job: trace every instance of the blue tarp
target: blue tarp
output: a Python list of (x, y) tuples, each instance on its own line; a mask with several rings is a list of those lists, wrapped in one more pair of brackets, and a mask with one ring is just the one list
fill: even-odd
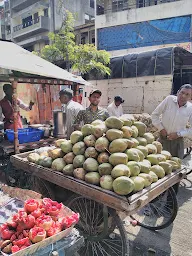
[(190, 38), (191, 16), (184, 16), (182, 17), (177, 17), (166, 19), (150, 21), (141, 22), (132, 24), (121, 25), (112, 27), (104, 28), (98, 30), (98, 48), (101, 50), (106, 50), (108, 51), (125, 49), (134, 48), (157, 45), (178, 43), (185, 42), (189, 42)]

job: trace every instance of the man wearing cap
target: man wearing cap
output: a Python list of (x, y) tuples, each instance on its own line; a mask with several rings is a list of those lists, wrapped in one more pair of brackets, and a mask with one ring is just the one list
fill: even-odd
[(63, 90), (59, 91), (60, 101), (62, 105), (62, 109), (66, 114), (66, 122), (67, 134), (67, 138), (69, 139), (71, 134), (74, 130), (74, 126), (73, 125), (78, 113), (79, 113), (80, 110), (83, 110), (83, 106), (77, 102), (76, 102), (72, 100), (73, 96), (73, 90), (67, 88)]
[(115, 96), (114, 99), (114, 101), (109, 105), (107, 109), (109, 113), (110, 116), (114, 116), (119, 117), (123, 115), (123, 109), (121, 104), (125, 102), (124, 101), (120, 96)]
[(102, 121), (105, 121), (109, 116), (108, 112), (106, 109), (102, 108), (99, 107), (100, 99), (102, 94), (100, 90), (92, 90), (89, 96), (90, 106), (84, 110), (79, 111), (79, 112), (76, 119), (74, 123), (74, 126), (76, 130), (80, 129), (80, 123), (83, 122), (83, 124), (89, 124), (98, 119)]

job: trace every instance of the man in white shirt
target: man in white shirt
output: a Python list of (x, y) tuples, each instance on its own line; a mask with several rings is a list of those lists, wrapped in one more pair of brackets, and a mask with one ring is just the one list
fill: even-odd
[(68, 88), (65, 89), (60, 91), (59, 95), (62, 106), (63, 111), (66, 112), (66, 121), (67, 135), (67, 139), (69, 139), (71, 134), (74, 130), (74, 126), (73, 125), (79, 111), (84, 109), (82, 105), (77, 102), (76, 102), (72, 100), (73, 96), (73, 90), (72, 90)]
[[(191, 100), (192, 94), (192, 87), (190, 84), (186, 84), (181, 87), (176, 96), (171, 95), (166, 97), (157, 107), (152, 114), (152, 122), (155, 127), (160, 131), (160, 139), (163, 145), (164, 149), (169, 151), (172, 155), (178, 157), (183, 158), (184, 152), (184, 145), (183, 138), (185, 137), (192, 138), (192, 105), (189, 101)], [(189, 123), (190, 128), (186, 128)]]
[[(192, 105), (189, 101), (191, 100), (192, 94), (192, 87), (190, 84), (186, 84), (181, 87), (176, 96), (171, 95), (166, 97), (157, 107), (152, 114), (152, 122), (155, 127), (160, 131), (160, 140), (163, 146), (163, 149), (168, 151), (174, 156), (179, 157), (182, 159), (184, 155), (184, 143), (183, 138), (185, 137), (192, 138)], [(176, 183), (173, 187), (176, 193), (178, 192), (179, 184), (180, 183)], [(191, 126), (187, 129), (188, 124)]]
[(123, 115), (123, 112), (122, 103), (124, 103), (124, 100), (119, 96), (115, 96), (114, 99), (114, 101), (109, 105), (107, 109), (110, 116), (114, 116), (119, 117)]

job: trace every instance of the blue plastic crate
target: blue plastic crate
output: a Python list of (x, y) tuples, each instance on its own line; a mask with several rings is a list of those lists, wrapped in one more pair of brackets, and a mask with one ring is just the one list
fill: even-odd
[[(25, 143), (39, 141), (42, 137), (43, 139), (44, 132), (43, 130), (31, 128), (26, 128), (22, 129), (18, 129), (18, 135), (19, 143), (21, 144)], [(6, 134), (9, 141), (9, 142), (13, 142), (14, 140), (14, 131), (10, 129), (8, 130), (6, 130)]]

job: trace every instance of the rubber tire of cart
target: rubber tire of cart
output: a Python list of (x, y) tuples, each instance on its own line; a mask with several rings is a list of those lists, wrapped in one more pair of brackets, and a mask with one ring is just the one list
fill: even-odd
[[(177, 197), (175, 192), (173, 188), (171, 187), (166, 191), (169, 191), (171, 196), (172, 196), (173, 210), (172, 214), (168, 220), (164, 224), (157, 226), (151, 226), (144, 224), (136, 219), (133, 215), (129, 216), (133, 219), (137, 221), (137, 225), (138, 225), (145, 228), (149, 230), (154, 230), (152, 231), (164, 229), (165, 228), (172, 224), (175, 219), (177, 215), (178, 210), (178, 206)], [(158, 197), (156, 198), (150, 202), (149, 203), (149, 204), (153, 202), (153, 201), (157, 201), (158, 199)], [(159, 195), (159, 196), (163, 194), (163, 193)]]
[[(123, 222), (118, 215), (114, 209), (108, 208), (108, 211), (110, 215), (112, 218), (112, 223), (110, 228), (109, 228), (107, 233), (106, 236), (110, 235), (114, 230), (117, 227), (119, 230), (122, 242), (123, 248), (123, 250), (122, 255), (118, 255), (121, 256), (129, 256), (129, 242), (127, 237), (127, 233), (124, 227)], [(77, 200), (85, 198), (85, 200), (89, 200), (95, 202), (94, 200), (88, 199), (82, 196), (73, 193), (70, 197), (64, 204), (73, 210), (75, 210), (73, 207), (72, 203)], [(78, 223), (76, 227), (78, 230)], [(96, 202), (97, 204), (101, 205), (103, 204), (100, 204)], [(89, 232), (89, 236), (91, 236), (90, 234)], [(81, 254), (78, 255), (81, 256)], [(81, 212), (80, 215), (81, 217)], [(99, 235), (100, 237), (100, 234)]]

